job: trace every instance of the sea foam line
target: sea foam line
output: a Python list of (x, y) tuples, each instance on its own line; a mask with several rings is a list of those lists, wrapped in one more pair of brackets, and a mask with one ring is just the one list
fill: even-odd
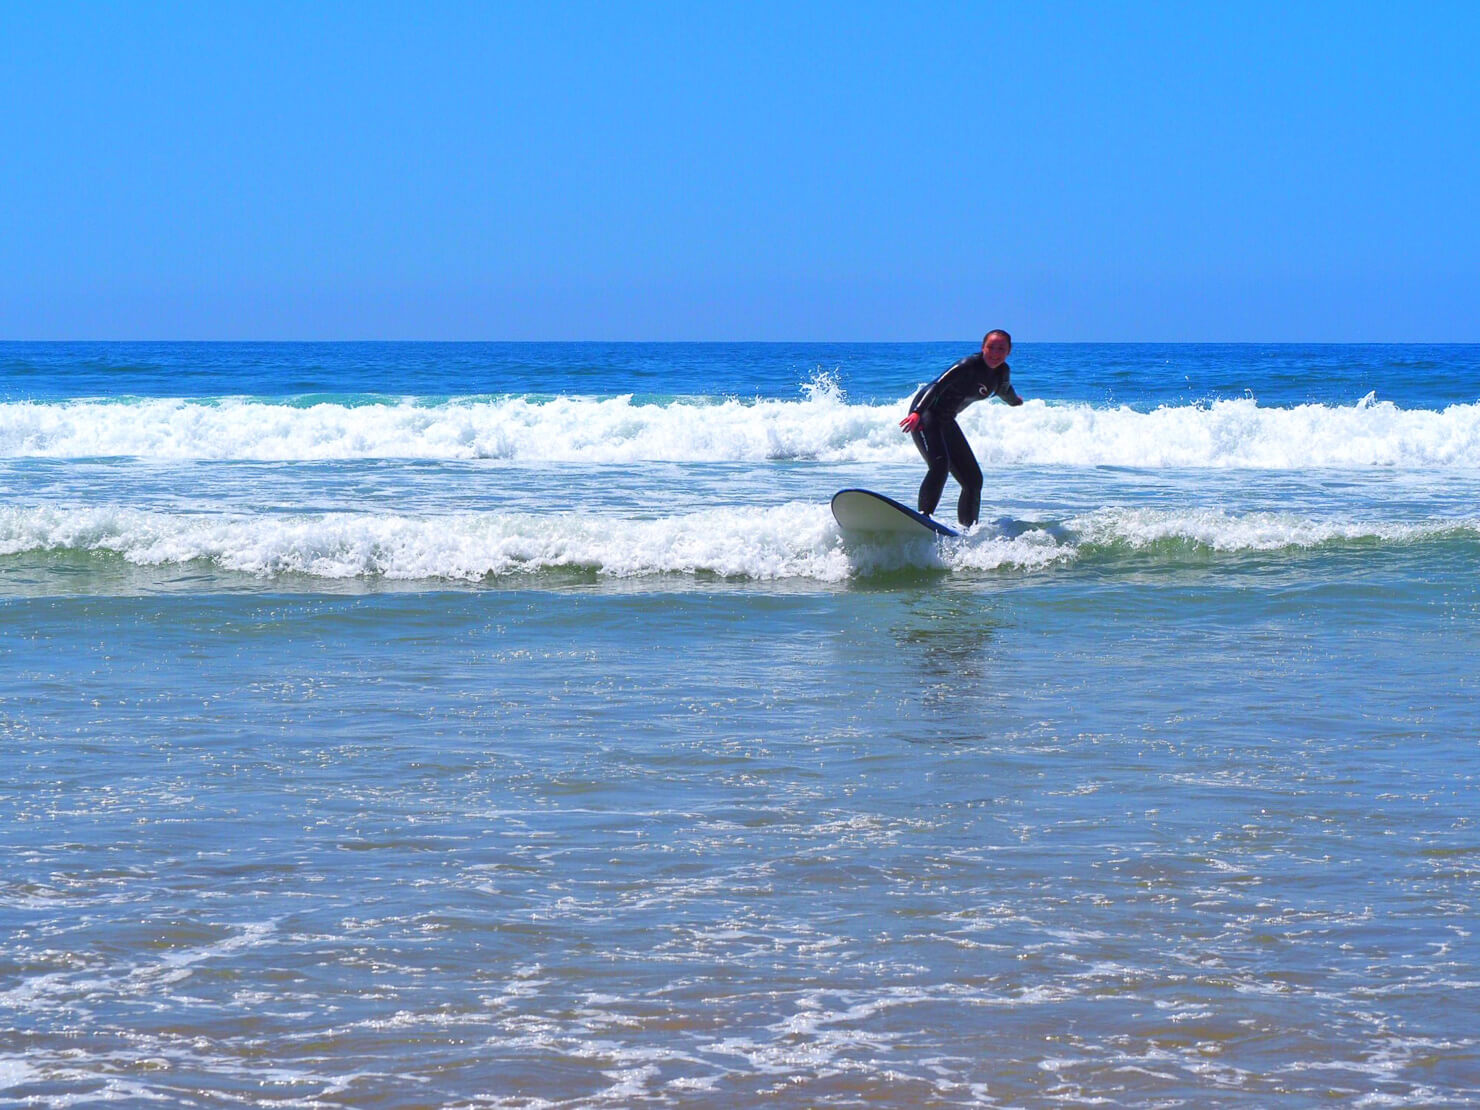
[(1074, 562), (1086, 552), (1149, 551), (1175, 562), (1179, 549), (1221, 553), (1267, 552), (1335, 544), (1402, 545), (1450, 539), (1473, 543), (1480, 538), (1480, 520), (1397, 522), (1322, 520), (1282, 513), (1237, 514), (1205, 509), (1110, 508), (1058, 521), (987, 521), (960, 540), (892, 540), (843, 535), (824, 504), (793, 502), (775, 507), (723, 508), (653, 519), (571, 514), (475, 513), (429, 516), (361, 513), (281, 514), (177, 514), (111, 506), (0, 508), (0, 558), (63, 553), (111, 554), (140, 566), (182, 565), (200, 560), (226, 571), (261, 577), (300, 575), (325, 579), (371, 578), (470, 581), (562, 570), (619, 578), (674, 574), (766, 581), (801, 579), (828, 582), (908, 568), (970, 573), (1005, 569), (1034, 570)]
[[(684, 400), (658, 403), (620, 397), (454, 399), (435, 403), (296, 404), (255, 399), (20, 402), (0, 404), (0, 457), (291, 460), (386, 458), (612, 463), (813, 460), (828, 462), (905, 462), (916, 458), (911, 443), (895, 427), (908, 402), (860, 406), (830, 387), (809, 390), (801, 400)], [(980, 461), (987, 466), (1030, 465), (1286, 469), (1389, 466), (1480, 468), (1480, 405), (1455, 405), (1442, 410), (1403, 410), (1388, 402), (1263, 408), (1250, 398), (1143, 411), (1034, 400), (1015, 410), (990, 402), (969, 408), (961, 419)]]

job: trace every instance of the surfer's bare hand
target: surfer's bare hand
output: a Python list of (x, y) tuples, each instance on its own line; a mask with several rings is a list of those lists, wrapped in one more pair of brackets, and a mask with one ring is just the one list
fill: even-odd
[(899, 425), (902, 430), (908, 433), (913, 433), (919, 425), (920, 419), (920, 414), (916, 412), (911, 412), (901, 421)]

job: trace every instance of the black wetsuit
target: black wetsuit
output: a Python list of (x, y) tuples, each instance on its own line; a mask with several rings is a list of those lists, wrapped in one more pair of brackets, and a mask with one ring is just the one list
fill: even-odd
[(963, 528), (974, 524), (978, 517), (983, 477), (969, 445), (956, 420), (957, 415), (972, 403), (994, 395), (1014, 406), (1024, 403), (1010, 384), (1009, 367), (1005, 362), (994, 371), (979, 352), (957, 362), (934, 381), (920, 390), (912, 401), (910, 412), (920, 414), (920, 422), (912, 433), (912, 439), (929, 467), (919, 491), (918, 506), (921, 513), (932, 514), (940, 499), (948, 472), (962, 486), (956, 515)]

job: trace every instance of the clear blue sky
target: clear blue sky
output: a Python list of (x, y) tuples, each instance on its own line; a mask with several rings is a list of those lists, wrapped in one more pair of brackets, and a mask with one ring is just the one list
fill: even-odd
[(358, 339), (962, 339), (999, 325), (1036, 340), (1480, 340), (1480, 3), (1447, 3), (722, 3), (20, 2), (0, 0), (0, 338)]

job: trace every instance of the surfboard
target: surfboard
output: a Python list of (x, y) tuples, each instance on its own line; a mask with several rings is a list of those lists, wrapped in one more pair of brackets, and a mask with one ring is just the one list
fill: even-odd
[(933, 535), (957, 537), (960, 533), (884, 495), (864, 489), (844, 489), (833, 496), (831, 503), (832, 511), (840, 526), (848, 531), (915, 536)]

